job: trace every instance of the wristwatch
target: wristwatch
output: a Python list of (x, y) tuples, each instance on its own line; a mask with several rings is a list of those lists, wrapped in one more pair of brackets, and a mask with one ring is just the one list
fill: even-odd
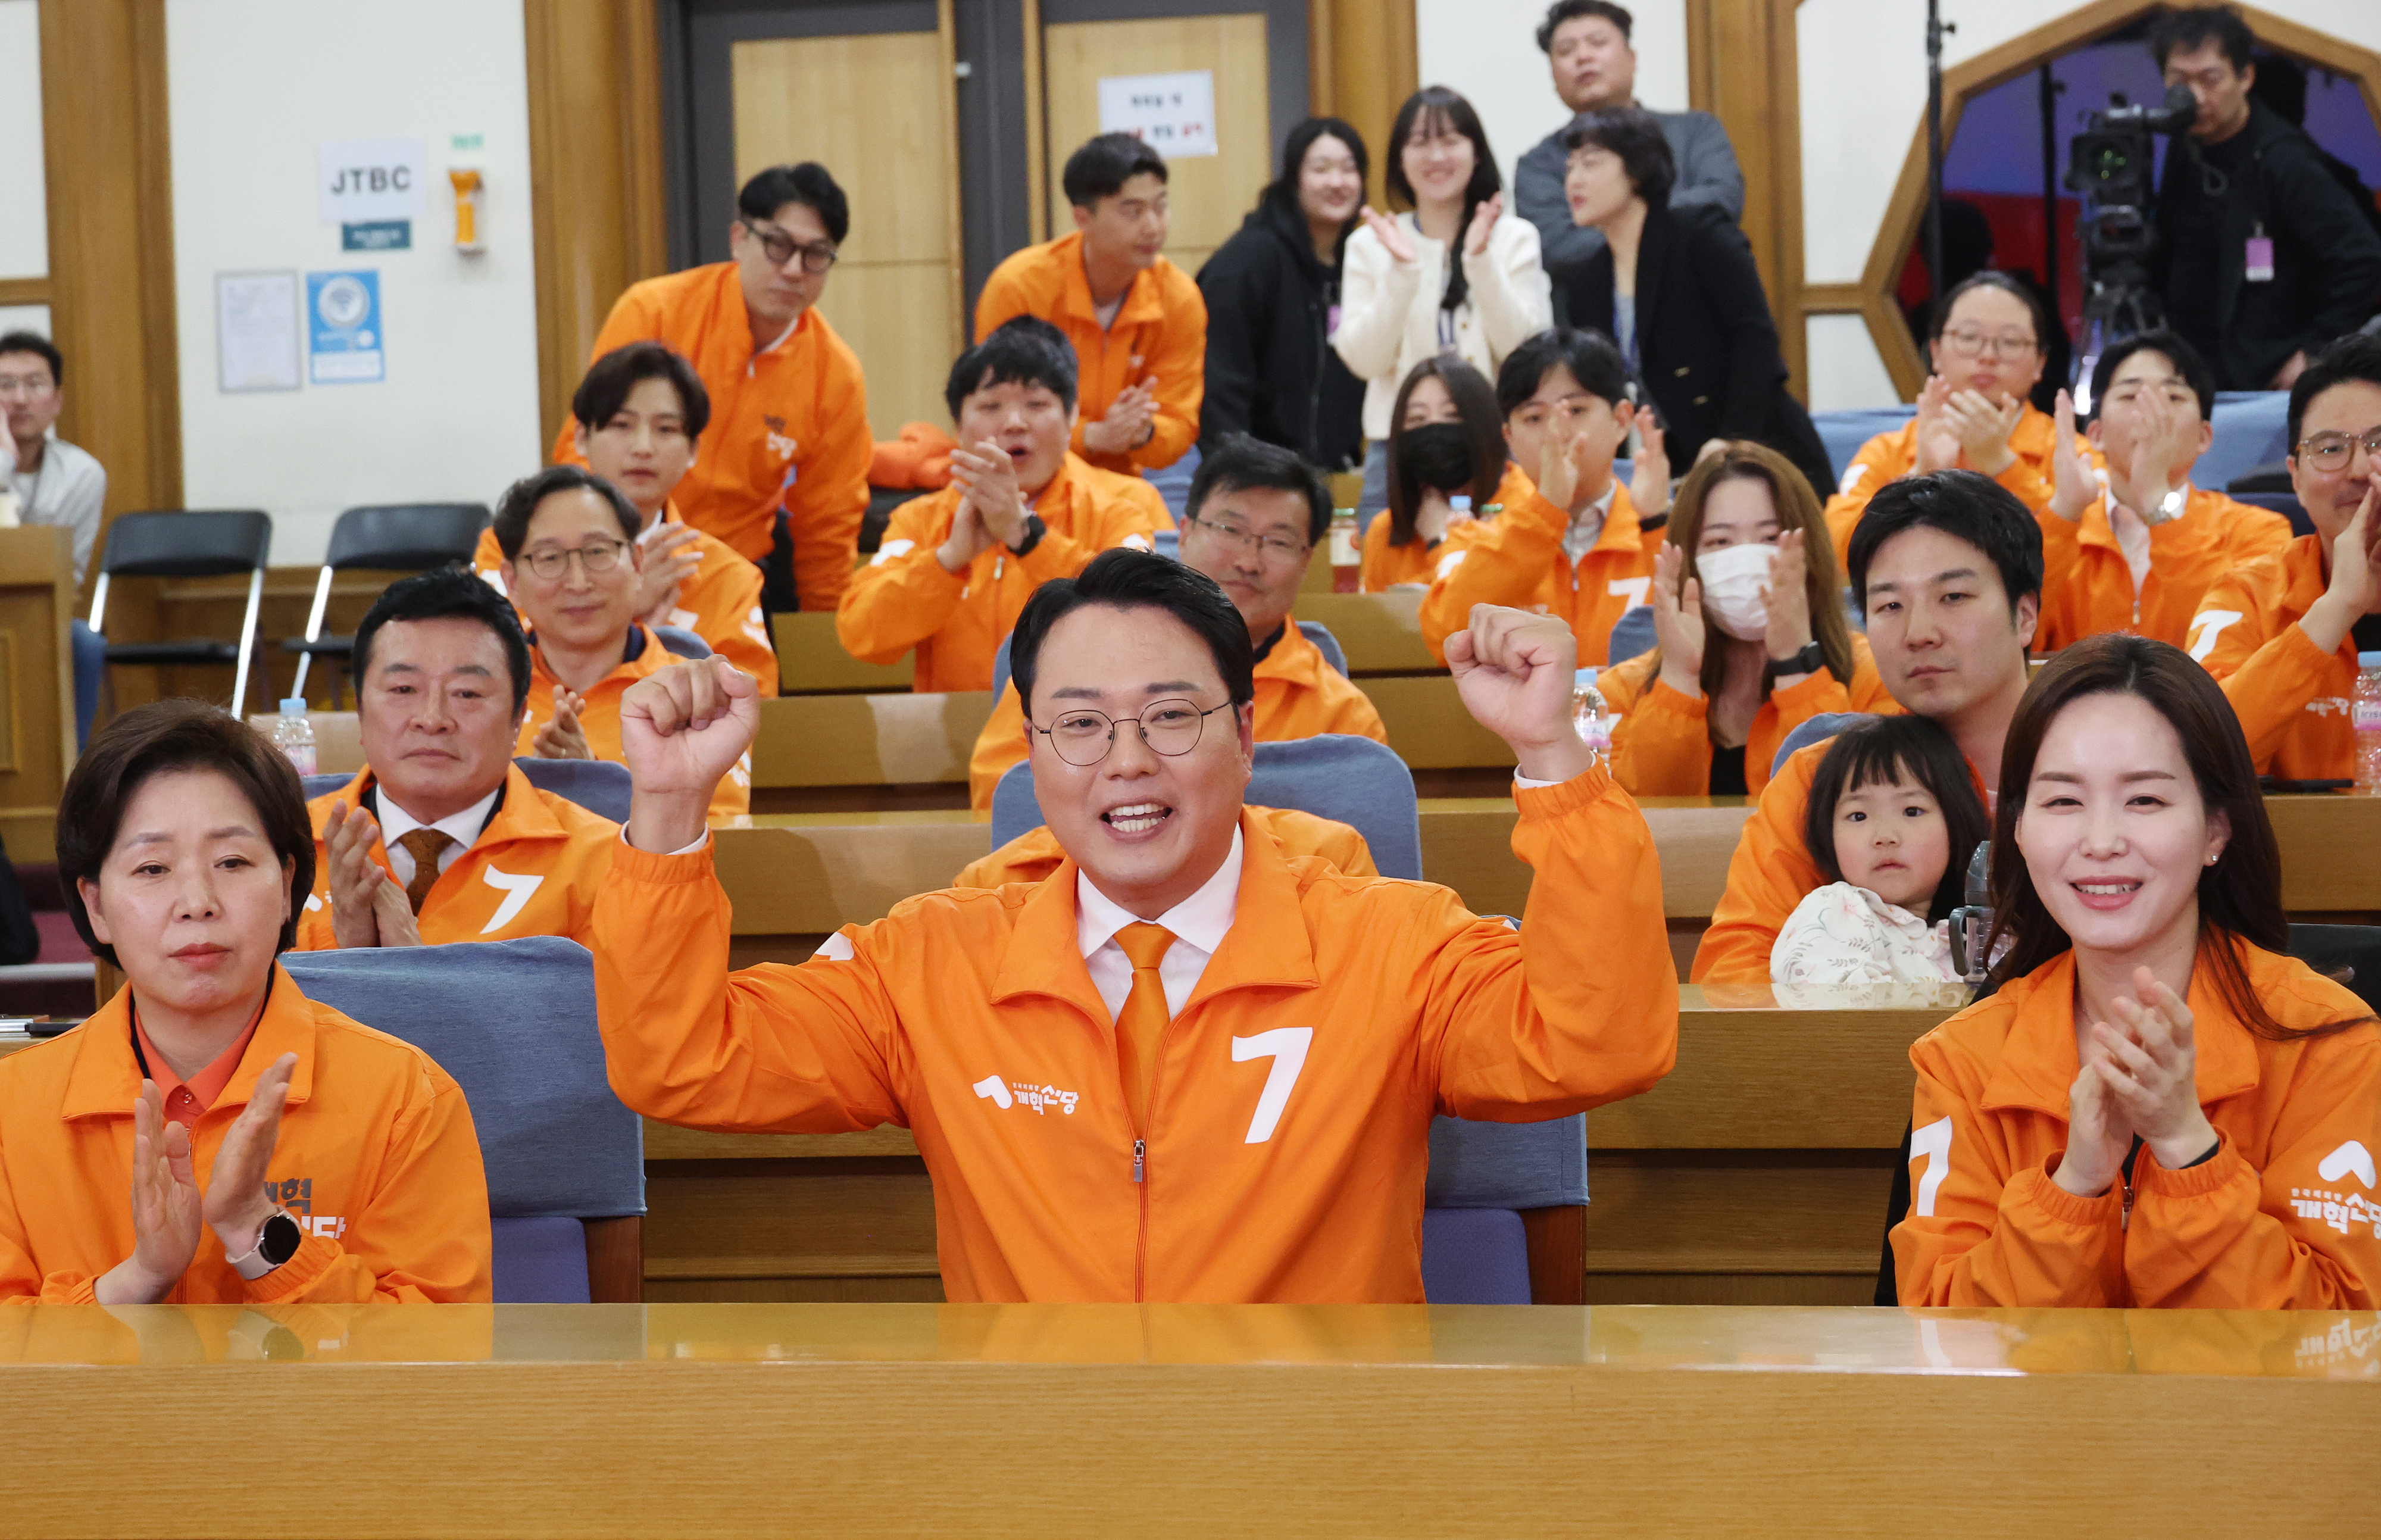
[(264, 1277), (290, 1260), (301, 1243), (302, 1232), (295, 1217), (277, 1205), (262, 1223), (256, 1241), (248, 1253), (239, 1256), (227, 1256), (226, 1260), (244, 1279), (254, 1281)]
[(1047, 523), (1037, 514), (1030, 512), (1026, 516), (1024, 536), (1020, 543), (1011, 547), (1012, 554), (1021, 557), (1029, 554), (1040, 542), (1047, 532)]
[(1816, 673), (1826, 666), (1826, 655), (1823, 645), (1814, 639), (1793, 655), (1782, 660), (1773, 659), (1765, 662), (1764, 678), (1764, 686), (1786, 675)]
[(2155, 525), (2166, 523), (2180, 516), (2187, 507), (2188, 496), (2187, 488), (2175, 488), (2167, 492), (2154, 507), (2137, 510), (2145, 524)]

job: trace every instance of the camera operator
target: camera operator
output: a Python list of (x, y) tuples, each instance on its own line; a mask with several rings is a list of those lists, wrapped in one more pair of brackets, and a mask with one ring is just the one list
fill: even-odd
[(2197, 117), (2167, 154), (2156, 209), (2161, 238), (2152, 282), (2163, 295), (2168, 324), (2214, 362), (2220, 389), (2287, 389), (2305, 366), (2309, 350), (2362, 325), (2381, 300), (2381, 236), (2326, 166), (2312, 139), (2249, 94), (2255, 79), (2250, 28), (2229, 6), (2204, 6), (2172, 11), (2152, 26), (2148, 43), (2167, 84), (2188, 84), (2197, 103)]

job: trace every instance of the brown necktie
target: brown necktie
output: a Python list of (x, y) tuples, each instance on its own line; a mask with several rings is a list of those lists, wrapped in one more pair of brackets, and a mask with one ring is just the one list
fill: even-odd
[(433, 827), (420, 826), (401, 836), (397, 843), (412, 856), (415, 865), (414, 875), (405, 889), (411, 911), (418, 917), (429, 892), (440, 874), (438, 857), (454, 841), (451, 836)]
[(1130, 989), (1117, 1018), (1120, 1078), (1136, 1132), (1145, 1133), (1147, 1106), (1156, 1067), (1159, 1042), (1170, 1018), (1159, 966), (1176, 936), (1154, 923), (1131, 923), (1117, 932), (1116, 940), (1133, 966)]

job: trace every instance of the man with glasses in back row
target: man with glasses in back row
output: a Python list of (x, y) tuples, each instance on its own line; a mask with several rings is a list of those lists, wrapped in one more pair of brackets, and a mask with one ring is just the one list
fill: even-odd
[[(847, 199), (824, 166), (806, 163), (767, 168), (743, 185), (729, 234), (731, 259), (635, 284), (618, 299), (593, 346), (591, 363), (631, 341), (664, 341), (692, 362), (709, 396), (713, 422), (700, 457), (673, 494), (681, 516), (763, 568), (769, 610), (833, 610), (849, 581), (868, 496), (867, 476), (873, 448), (861, 362), (816, 308), (849, 225)], [(552, 453), (556, 462), (584, 462), (574, 444), (577, 423), (562, 423)]]

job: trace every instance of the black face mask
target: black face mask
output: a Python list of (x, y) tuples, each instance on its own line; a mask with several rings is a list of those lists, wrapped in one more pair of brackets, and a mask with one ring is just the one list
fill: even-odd
[(1415, 493), (1426, 486), (1451, 495), (1468, 491), (1475, 475), (1470, 442), (1464, 427), (1457, 423), (1437, 423), (1405, 431), (1401, 435), (1398, 454), (1399, 474)]

